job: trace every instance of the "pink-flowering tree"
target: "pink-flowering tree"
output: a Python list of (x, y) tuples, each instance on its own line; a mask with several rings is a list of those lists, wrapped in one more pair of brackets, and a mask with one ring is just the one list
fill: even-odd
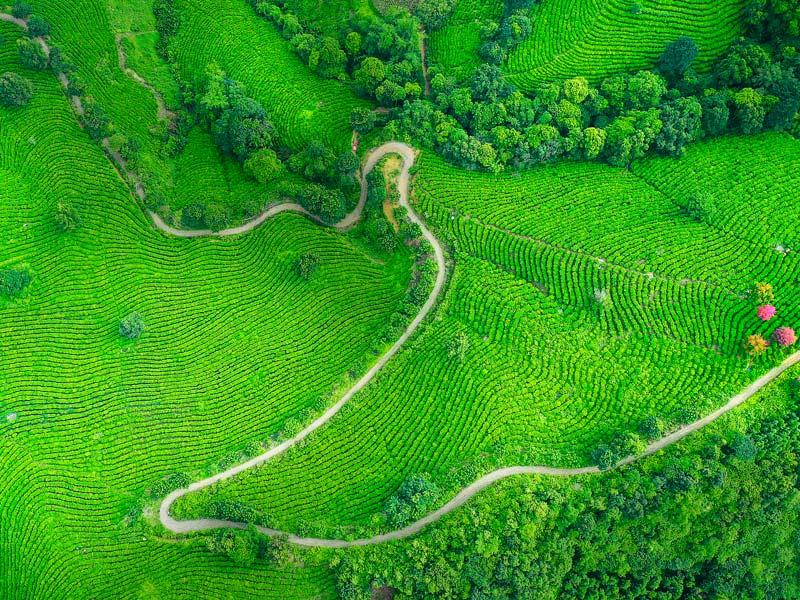
[(759, 318), (764, 321), (768, 321), (772, 319), (776, 314), (776, 310), (775, 306), (771, 305), (762, 305), (758, 306), (757, 313)]
[(793, 329), (789, 327), (779, 327), (774, 332), (772, 337), (778, 345), (784, 348), (791, 346), (797, 342), (797, 335)]

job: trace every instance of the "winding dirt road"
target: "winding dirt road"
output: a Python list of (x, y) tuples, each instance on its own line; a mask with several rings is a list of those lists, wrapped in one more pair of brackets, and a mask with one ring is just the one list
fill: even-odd
[[(414, 150), (406, 144), (391, 142), (372, 150), (363, 168), (361, 199), (355, 211), (336, 226), (343, 230), (358, 221), (367, 193), (367, 174), (387, 153), (397, 153), (403, 158), (403, 167), (398, 180), (401, 206), (407, 208), (409, 218), (419, 225), (425, 237), (433, 247), (438, 268), (436, 282), (430, 296), (415, 319), (390, 349), (340, 400), (293, 438), (242, 464), (173, 492), (162, 501), (159, 510), (160, 521), (169, 530), (176, 533), (186, 533), (223, 528), (245, 529), (245, 524), (231, 521), (212, 519), (178, 520), (171, 516), (170, 509), (175, 501), (189, 493), (203, 489), (259, 465), (284, 452), (330, 421), (350, 399), (368, 383), (400, 349), (435, 305), (444, 284), (446, 272), (444, 253), (442, 246), (411, 207), (409, 201), (409, 170), (414, 161)], [(349, 540), (311, 538), (269, 528), (257, 527), (260, 532), (272, 536), (284, 536), (292, 543), (308, 547), (341, 548), (376, 544), (405, 538), (420, 532), (423, 528), (462, 506), (478, 493), (500, 480), (517, 475), (530, 474), (553, 476), (574, 476), (601, 472), (598, 467), (560, 468), (545, 466), (516, 466), (496, 470), (478, 479), (437, 510), (403, 528), (368, 538)], [(628, 457), (620, 462), (617, 467), (629, 464), (677, 442), (745, 402), (788, 369), (800, 362), (800, 352), (796, 352), (781, 364), (759, 378), (719, 409), (649, 445), (642, 455)], [(260, 224), (267, 216), (263, 216), (231, 232), (242, 233)], [(281, 205), (271, 209), (274, 213), (296, 209), (290, 205)], [(215, 235), (227, 235), (226, 231)]]
[[(187, 533), (222, 528), (245, 529), (244, 523), (213, 519), (177, 520), (170, 515), (170, 508), (175, 501), (188, 493), (200, 490), (257, 466), (284, 452), (330, 421), (352, 397), (366, 386), (417, 330), (437, 302), (446, 280), (446, 262), (443, 248), (409, 204), (410, 169), (415, 159), (414, 148), (399, 142), (388, 142), (370, 152), (362, 168), (361, 191), (359, 202), (353, 211), (333, 227), (345, 231), (358, 223), (367, 198), (367, 175), (384, 156), (391, 153), (399, 154), (403, 160), (403, 167), (397, 181), (401, 206), (407, 209), (409, 219), (419, 225), (424, 236), (433, 248), (437, 267), (436, 281), (429, 297), (418, 314), (400, 337), (363, 377), (351, 387), (341, 399), (294, 437), (262, 454), (232, 468), (170, 493), (159, 506), (159, 520), (169, 530), (176, 533)], [(257, 527), (263, 534), (285, 536), (289, 541), (301, 546), (335, 548), (371, 545), (405, 538), (420, 532), (423, 528), (462, 506), (478, 493), (500, 480), (517, 475), (528, 474), (563, 477), (601, 473), (599, 467), (561, 468), (534, 465), (502, 468), (486, 474), (465, 488), (443, 506), (404, 528), (367, 538), (352, 540), (325, 539), (302, 537), (290, 533), (262, 527)], [(793, 366), (800, 364), (800, 350), (752, 383), (723, 406), (704, 417), (671, 433), (649, 445), (642, 454), (625, 458), (615, 468), (627, 465), (675, 443), (744, 403)], [(170, 227), (154, 212), (149, 213), (155, 227), (170, 235), (187, 238), (238, 235), (249, 232), (274, 215), (289, 211), (299, 212), (316, 221), (322, 221), (298, 204), (284, 203), (270, 208), (243, 225), (216, 232), (209, 230), (183, 230)], [(124, 159), (111, 150), (106, 138), (102, 143), (119, 164), (119, 169), (135, 182), (135, 191), (140, 199), (144, 199), (144, 189), (133, 173), (127, 171)], [(0, 20), (13, 23), (27, 31), (27, 21), (0, 12)], [(67, 95), (79, 117), (84, 113), (80, 97)], [(50, 55), (50, 47), (43, 38), (36, 38), (46, 54)], [(64, 89), (68, 90), (68, 81), (63, 73), (58, 77)], [(136, 80), (151, 88), (137, 73)], [(127, 71), (123, 57), (120, 67)]]
[[(330, 421), (352, 397), (367, 385), (417, 330), (420, 324), (431, 311), (439, 297), (446, 279), (446, 262), (443, 248), (409, 204), (409, 171), (414, 161), (414, 151), (410, 146), (397, 142), (389, 142), (371, 151), (362, 170), (361, 187), (361, 198), (355, 210), (336, 226), (340, 229), (346, 229), (358, 221), (366, 199), (367, 189), (367, 175), (386, 154), (395, 153), (402, 157), (403, 167), (398, 177), (398, 189), (400, 196), (400, 205), (407, 209), (409, 219), (420, 227), (423, 235), (433, 248), (437, 269), (436, 279), (430, 295), (419, 312), (400, 337), (380, 359), (345, 394), (341, 399), (294, 437), (262, 454), (232, 468), (192, 484), (187, 488), (174, 491), (163, 500), (159, 509), (160, 520), (167, 529), (177, 533), (184, 533), (224, 527), (242, 528), (243, 524), (206, 519), (178, 521), (170, 515), (170, 507), (179, 498), (191, 492), (200, 490), (265, 462), (296, 444)], [(337, 540), (310, 540), (290, 536), (298, 544), (334, 547), (353, 544)], [(274, 535), (282, 532), (261, 528), (264, 533)], [(293, 210), (285, 204), (272, 209)], [(255, 227), (254, 221), (242, 227)]]

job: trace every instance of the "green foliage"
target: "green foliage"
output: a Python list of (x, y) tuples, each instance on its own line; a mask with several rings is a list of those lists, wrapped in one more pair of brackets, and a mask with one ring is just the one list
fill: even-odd
[[(380, 585), (392, 588), (396, 598), (554, 598), (573, 599), (598, 598), (640, 599), (706, 597), (792, 598), (798, 595), (796, 499), (799, 487), (795, 471), (800, 450), (800, 422), (796, 407), (782, 406), (774, 417), (756, 419), (747, 432), (733, 434), (738, 439), (747, 438), (761, 450), (746, 460), (728, 460), (722, 438), (712, 433), (691, 444), (683, 443), (625, 469), (581, 478), (520, 478), (490, 488), (471, 501), (469, 510), (458, 511), (408, 542), (348, 550), (334, 564), (342, 597), (362, 598)], [(642, 552), (642, 540), (647, 540), (648, 552)]]
[(16, 297), (21, 295), (22, 293), (32, 281), (33, 277), (29, 269), (25, 268), (12, 268), (0, 270), (0, 295), (8, 297)]
[(458, 360), (459, 362), (463, 362), (470, 347), (469, 338), (464, 332), (460, 332), (445, 344), (445, 348), (449, 358)]
[(258, 553), (258, 547), (257, 534), (249, 530), (242, 531), (234, 530), (220, 530), (213, 535), (206, 538), (206, 546), (209, 551), (215, 553), (224, 554), (235, 564), (240, 567), (247, 567), (252, 565), (256, 560)]
[(24, 106), (29, 102), (33, 95), (33, 85), (31, 81), (13, 72), (5, 72), (0, 78), (0, 99), (5, 106)]
[(300, 256), (296, 261), (294, 267), (296, 274), (301, 278), (305, 280), (309, 280), (318, 268), (320, 263), (320, 258), (315, 254), (311, 253), (307, 253)]
[(244, 171), (260, 183), (264, 184), (274, 180), (282, 174), (283, 170), (283, 165), (275, 152), (269, 148), (264, 148), (251, 155), (244, 163)]
[(706, 191), (701, 190), (694, 193), (687, 198), (683, 207), (685, 214), (693, 220), (713, 226), (718, 224), (720, 218), (718, 205), (713, 195)]
[(14, 0), (12, 8), (12, 14), (15, 18), (24, 19), (31, 15), (33, 10), (32, 6), (23, 0)]
[(149, 492), (149, 496), (153, 499), (162, 499), (174, 490), (185, 488), (192, 482), (191, 478), (186, 473), (173, 473), (166, 477), (159, 480), (150, 487)]
[(322, 183), (329, 183), (335, 181), (335, 165), (336, 157), (331, 149), (326, 146), (322, 141), (314, 141), (301, 151), (293, 155), (289, 160), (288, 164), (290, 169), (308, 179)]
[(649, 416), (643, 419), (638, 428), (638, 432), (649, 441), (654, 441), (663, 437), (666, 432), (666, 427), (662, 418), (655, 416)]
[(440, 491), (427, 474), (409, 476), (401, 485), (395, 494), (388, 500), (384, 509), (384, 515), (391, 526), (397, 528), (404, 526), (422, 517), (435, 507), (440, 497)]
[(51, 27), (49, 23), (40, 17), (36, 16), (31, 16), (28, 21), (28, 29), (27, 33), (29, 37), (34, 38), (44, 37), (50, 35)]
[(119, 327), (119, 335), (130, 340), (136, 340), (144, 333), (145, 327), (143, 319), (138, 312), (133, 312), (121, 320)]
[(667, 44), (658, 62), (659, 69), (666, 77), (673, 80), (683, 76), (697, 57), (699, 52), (697, 45), (691, 37), (683, 36), (676, 40)]
[(30, 38), (22, 38), (17, 40), (17, 46), (21, 62), (26, 67), (32, 69), (43, 70), (47, 68), (49, 63), (47, 56), (38, 41)]
[(83, 102), (84, 113), (82, 117), (85, 128), (91, 138), (95, 140), (99, 140), (108, 136), (113, 131), (113, 127), (102, 106), (90, 98), (85, 98)]
[(456, 4), (456, 0), (421, 0), (417, 6), (415, 13), (428, 33), (442, 28), (446, 24), (454, 5)]
[(63, 232), (71, 232), (80, 227), (82, 223), (79, 213), (71, 203), (67, 202), (58, 202), (55, 217), (56, 226)]

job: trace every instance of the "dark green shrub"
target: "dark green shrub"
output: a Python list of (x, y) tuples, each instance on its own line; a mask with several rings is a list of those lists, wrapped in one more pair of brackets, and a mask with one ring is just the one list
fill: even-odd
[(137, 311), (127, 316), (120, 322), (119, 329), (120, 335), (128, 339), (133, 340), (138, 339), (143, 333), (145, 328), (143, 320), (141, 316)]
[(47, 56), (38, 41), (28, 38), (22, 38), (17, 40), (17, 45), (20, 59), (24, 66), (28, 68), (40, 70), (47, 69), (49, 62)]
[(43, 37), (49, 35), (51, 30), (51, 27), (49, 23), (40, 17), (32, 15), (28, 21), (28, 28), (27, 35), (32, 38)]
[(318, 267), (320, 262), (319, 258), (316, 254), (310, 253), (301, 255), (295, 263), (295, 271), (299, 277), (305, 280), (309, 280)]
[(0, 100), (6, 106), (24, 106), (29, 102), (33, 95), (33, 86), (32, 82), (15, 73), (7, 72), (0, 76)]
[(29, 270), (24, 267), (19, 269), (7, 269), (0, 271), (0, 294), (9, 297), (19, 296), (23, 291), (31, 282), (33, 278)]

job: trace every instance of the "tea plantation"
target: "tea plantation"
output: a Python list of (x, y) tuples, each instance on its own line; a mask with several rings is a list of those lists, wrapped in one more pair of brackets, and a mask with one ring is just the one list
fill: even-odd
[(791, 599), (800, 597), (798, 506), (800, 450), (800, 119), (800, 7), (777, 0), (333, 0), (17, 0), (0, 8), (0, 600), (201, 599)]

